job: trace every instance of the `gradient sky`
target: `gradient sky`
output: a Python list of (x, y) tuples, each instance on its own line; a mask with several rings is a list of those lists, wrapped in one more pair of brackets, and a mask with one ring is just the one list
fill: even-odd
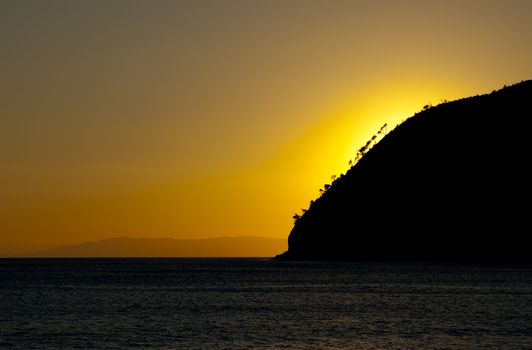
[(192, 238), (247, 235), (287, 237), (292, 225), (292, 216), (318, 195), (318, 190), (334, 174), (345, 172), (357, 149), (386, 122), (393, 126), (428, 104), (488, 92), (532, 77), (532, 1), (490, 0), (336, 1), (329, 0), (229, 1), (80, 1), (2, 0), (0, 4), (0, 247), (8, 251), (22, 245), (42, 246), (82, 242), (118, 236)]

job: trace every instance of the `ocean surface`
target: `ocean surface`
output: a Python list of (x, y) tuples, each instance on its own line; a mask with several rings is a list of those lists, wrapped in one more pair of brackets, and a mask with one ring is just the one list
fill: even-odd
[(532, 265), (484, 265), (360, 263), (303, 263), (277, 262), (265, 259), (77, 259), (7, 260), (0, 260), (0, 349), (17, 349), (284, 349), (532, 349)]

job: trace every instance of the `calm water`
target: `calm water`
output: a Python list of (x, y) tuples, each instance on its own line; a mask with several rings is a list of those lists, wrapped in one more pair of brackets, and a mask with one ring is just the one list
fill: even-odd
[(244, 349), (248, 348), (329, 349), (341, 348), (358, 349), (532, 349), (532, 266), (469, 266), (417, 264), (282, 263), (265, 260), (242, 259), (118, 259), (114, 260), (0, 260), (0, 348), (89, 348)]

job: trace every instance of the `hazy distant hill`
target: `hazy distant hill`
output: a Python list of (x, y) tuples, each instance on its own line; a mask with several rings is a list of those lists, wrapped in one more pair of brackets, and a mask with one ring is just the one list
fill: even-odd
[(531, 209), (532, 155), (530, 123), (532, 116), (532, 81), (525, 81), (489, 94), (443, 103), (434, 107), (428, 106), (389, 132), (381, 132), (381, 141), (360, 150), (358, 159), (349, 171), (324, 188), (323, 193), (301, 216), (295, 215), (295, 224), (289, 236), (289, 250), (278, 259), (394, 260), (532, 260), (528, 239), (531, 235)]
[(133, 238), (123, 237), (84, 243), (77, 245), (60, 246), (56, 248), (38, 251), (27, 255), (33, 257), (272, 257), (286, 249), (287, 244), (285, 239), (275, 239), (259, 237), (244, 236), (240, 237), (225, 237), (202, 239), (179, 239), (157, 238)]
[(52, 245), (39, 243), (18, 243), (2, 242), (0, 245), (0, 258), (4, 257), (6, 258), (11, 257), (24, 256), (31, 252), (43, 250), (53, 247)]

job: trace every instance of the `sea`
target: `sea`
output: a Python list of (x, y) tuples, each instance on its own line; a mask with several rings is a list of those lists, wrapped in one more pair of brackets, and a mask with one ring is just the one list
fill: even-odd
[(0, 263), (0, 349), (427, 349), (532, 349), (532, 266), (515, 264), (369, 263), (280, 262), (268, 259), (2, 259)]

